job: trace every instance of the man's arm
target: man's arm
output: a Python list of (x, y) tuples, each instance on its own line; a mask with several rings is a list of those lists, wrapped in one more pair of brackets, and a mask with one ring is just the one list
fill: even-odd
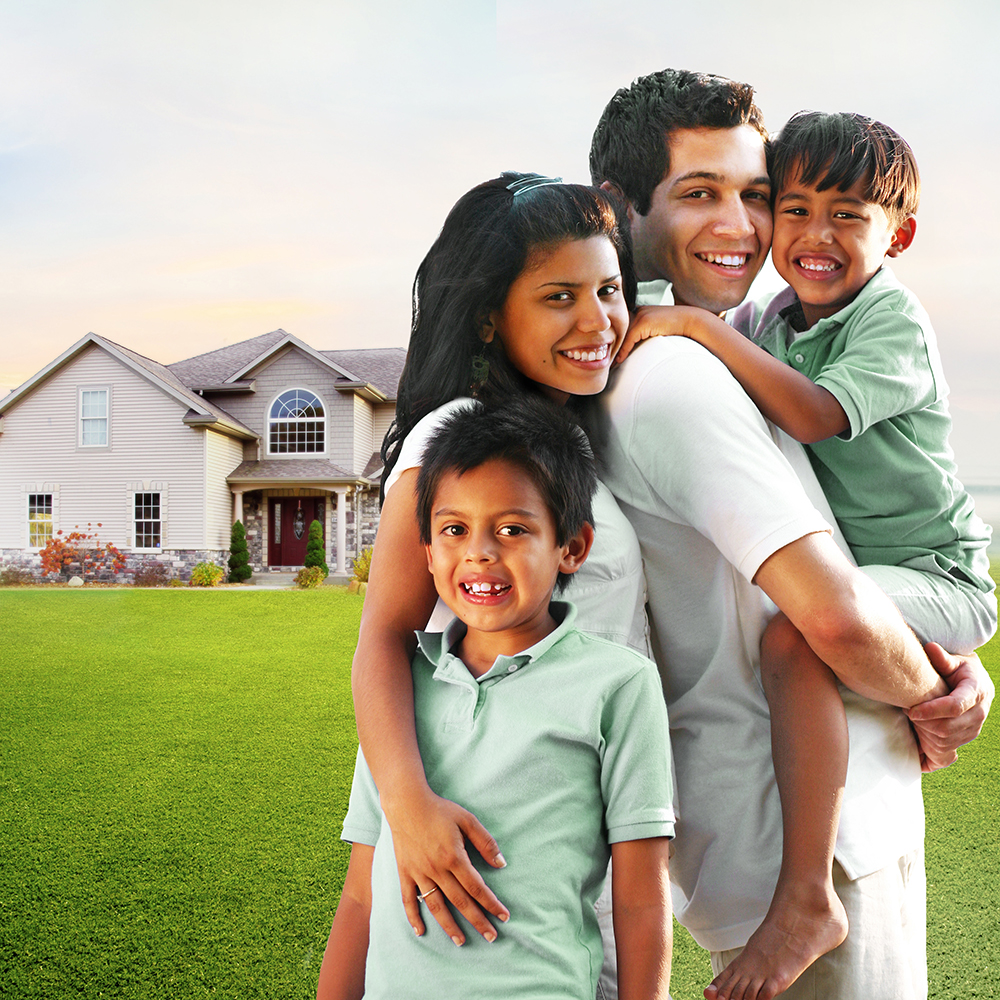
[(669, 840), (665, 836), (612, 844), (612, 908), (618, 967), (618, 993), (620, 1000), (668, 1000), (672, 946), (672, 919), (668, 870)]
[[(955, 658), (935, 650), (936, 670), (892, 602), (869, 578), (850, 565), (828, 534), (809, 534), (772, 554), (759, 568), (754, 580), (797, 627), (811, 647), (847, 687), (868, 698), (912, 710), (921, 747), (924, 770), (933, 770), (953, 762), (957, 748), (978, 735), (992, 699), (992, 684), (976, 658)], [(941, 674), (954, 677), (952, 684), (946, 683)]]
[(356, 843), (352, 847), (348, 870), (321, 967), (317, 989), (317, 1000), (361, 1000), (364, 994), (366, 961), (369, 939), (369, 926), (371, 907), (371, 875), (374, 850), (372, 846)]
[(754, 580), (795, 625), (820, 659), (827, 664), (847, 687), (868, 698), (906, 708), (948, 693), (948, 687), (930, 664), (920, 644), (891, 601), (871, 580), (850, 564), (827, 533), (816, 532), (803, 537), (770, 555), (759, 568)]
[(827, 439), (849, 429), (848, 417), (838, 399), (828, 390), (774, 357), (744, 337), (718, 317), (703, 309), (677, 306), (650, 306), (637, 310), (618, 356), (619, 361), (625, 358), (634, 344), (649, 337), (669, 335), (684, 336), (701, 344), (724, 363), (763, 414), (790, 436), (805, 444)]

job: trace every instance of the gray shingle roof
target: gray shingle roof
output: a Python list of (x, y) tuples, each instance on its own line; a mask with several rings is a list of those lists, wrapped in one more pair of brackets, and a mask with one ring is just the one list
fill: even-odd
[(229, 474), (227, 480), (231, 482), (251, 480), (266, 480), (289, 479), (300, 481), (305, 480), (353, 480), (357, 478), (356, 474), (351, 473), (329, 461), (321, 459), (282, 459), (276, 460), (245, 461)]
[(168, 368), (187, 386), (217, 385), (224, 382), (232, 375), (250, 363), (288, 335), (285, 331), (280, 329), (172, 364)]
[(406, 348), (386, 348), (325, 351), (318, 352), (339, 367), (348, 371), (358, 380), (372, 384), (390, 400), (396, 400), (398, 385), (406, 358)]
[(94, 338), (98, 341), (103, 341), (112, 346), (136, 364), (189, 400), (193, 409), (200, 411), (206, 411), (217, 418), (245, 431), (248, 435), (257, 436), (255, 432), (216, 404), (191, 391), (176, 375), (170, 368), (129, 349), (107, 338)]
[[(169, 371), (186, 387), (203, 387), (220, 385), (263, 355), (288, 335), (283, 329), (278, 330), (168, 365)], [(316, 352), (352, 376), (352, 380), (371, 384), (391, 400), (396, 400), (398, 383), (405, 363), (406, 351), (403, 347), (387, 348), (335, 350)]]

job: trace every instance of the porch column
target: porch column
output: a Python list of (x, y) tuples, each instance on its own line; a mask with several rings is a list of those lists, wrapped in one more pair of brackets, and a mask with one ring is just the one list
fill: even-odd
[(337, 538), (336, 561), (336, 574), (341, 575), (346, 575), (346, 501), (347, 487), (335, 487), (337, 498)]
[(234, 504), (233, 521), (234, 525), (236, 521), (243, 521), (243, 489), (232, 488)]

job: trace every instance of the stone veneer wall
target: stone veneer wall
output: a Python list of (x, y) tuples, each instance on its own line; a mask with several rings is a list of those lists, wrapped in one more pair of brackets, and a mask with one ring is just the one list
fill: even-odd
[(263, 502), (263, 492), (258, 490), (245, 493), (243, 499), (243, 522), (246, 534), (250, 565), (255, 572), (260, 572), (264, 565), (263, 547), (264, 529), (264, 521), (266, 506)]
[[(185, 581), (189, 580), (194, 566), (201, 562), (211, 562), (223, 567), (228, 575), (229, 550), (167, 550), (157, 553), (126, 553), (126, 568), (121, 572), (116, 574), (109, 571), (97, 574), (96, 582), (129, 583), (136, 570), (144, 566), (163, 564), (167, 566), (171, 576)], [(57, 582), (60, 578), (52, 575), (42, 576), (40, 554), (17, 549), (0, 550), (0, 566), (16, 566), (27, 570), (39, 582)]]

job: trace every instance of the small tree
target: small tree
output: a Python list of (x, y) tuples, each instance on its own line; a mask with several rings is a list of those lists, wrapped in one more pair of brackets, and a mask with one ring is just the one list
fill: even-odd
[(228, 562), (229, 568), (229, 583), (241, 583), (250, 578), (253, 572), (249, 562), (249, 555), (244, 527), (241, 521), (237, 520), (232, 526), (231, 535), (230, 554)]
[[(90, 531), (93, 525), (88, 522), (86, 531), (82, 531), (78, 525), (64, 538), (61, 530), (51, 537), (40, 553), (41, 565), (44, 574), (60, 574), (67, 580), (76, 572), (84, 579), (98, 579), (101, 573), (113, 576), (125, 569), (126, 558), (111, 542), (102, 544), (97, 531)], [(97, 528), (103, 527), (99, 521)]]
[(325, 559), (322, 525), (319, 520), (313, 520), (310, 525), (306, 553), (303, 566), (308, 567), (316, 566), (322, 569), (324, 578), (329, 575), (329, 569)]

